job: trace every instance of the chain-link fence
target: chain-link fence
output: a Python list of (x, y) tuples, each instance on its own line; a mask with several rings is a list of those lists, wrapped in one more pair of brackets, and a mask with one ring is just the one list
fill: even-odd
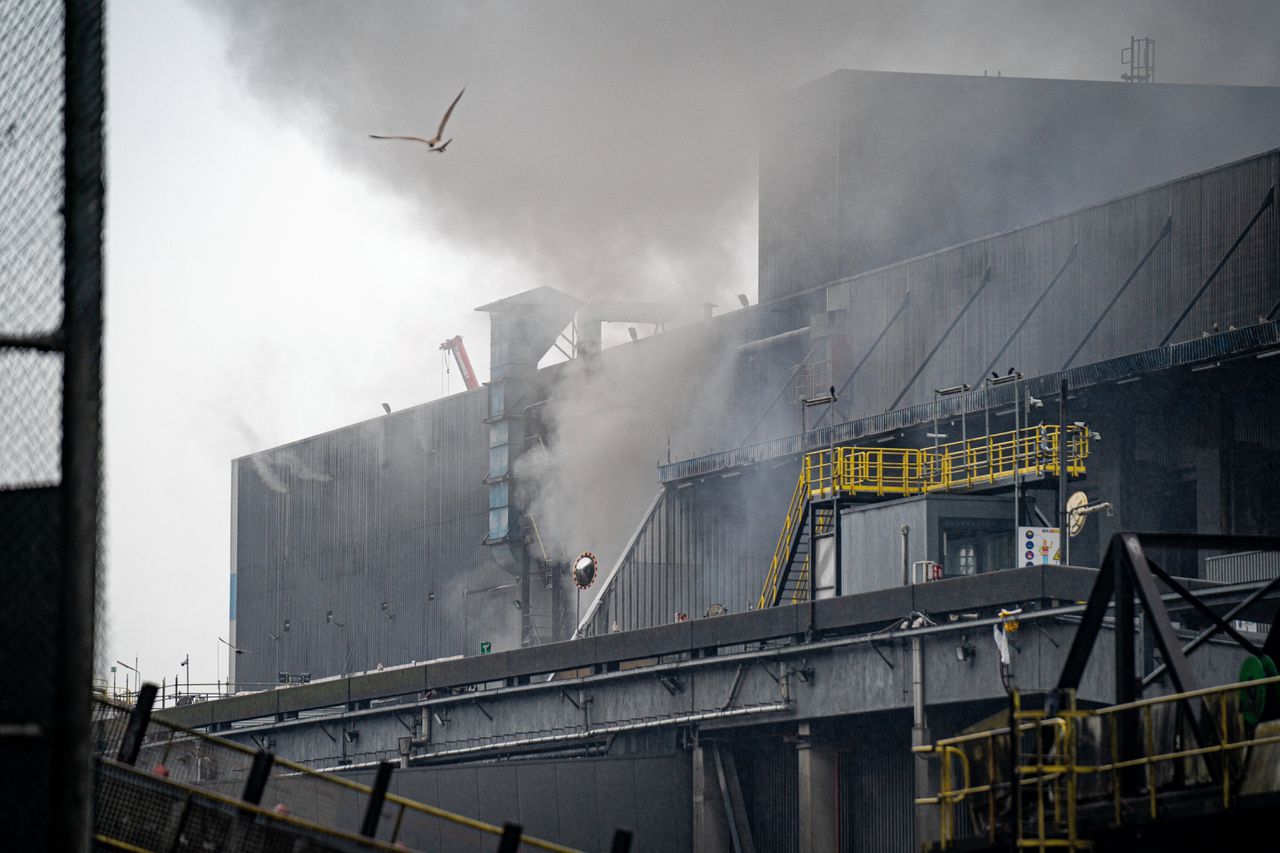
[[(377, 793), (377, 769), (343, 776), (318, 772), (237, 743), (156, 720), (139, 729), (139, 717), (131, 706), (100, 698), (95, 701), (93, 732), (97, 809), (95, 832), (99, 837), (149, 850), (200, 849), (208, 841), (218, 846), (257, 833), (266, 838), (284, 838), (292, 833), (312, 844), (306, 849), (404, 849), (427, 851), (534, 849), (572, 853), (569, 847), (523, 835), (516, 846), (501, 847), (504, 828), (396, 795), (394, 776), (389, 777), (384, 796)], [(131, 738), (128, 725), (132, 716), (139, 738)], [(199, 807), (202, 823), (193, 823), (196, 814), (190, 802)], [(248, 846), (242, 849), (277, 849), (264, 841), (264, 847)]]
[(0, 585), (0, 810), (8, 849), (84, 849), (88, 842), (90, 792), (88, 734), (97, 571), (100, 434), (102, 167), (102, 10), (100, 0), (6, 0), (0, 3)]

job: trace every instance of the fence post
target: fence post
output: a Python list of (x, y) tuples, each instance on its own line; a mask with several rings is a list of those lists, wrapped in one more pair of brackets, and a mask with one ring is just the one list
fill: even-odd
[(255, 753), (250, 771), (242, 796), (242, 800), (253, 805), (260, 805), (274, 760), (273, 754), (264, 750), (260, 750)]
[(132, 766), (136, 763), (149, 722), (152, 708), (157, 692), (157, 686), (151, 683), (145, 683), (139, 691), (136, 703), (131, 711), (116, 760)]
[(522, 832), (521, 825), (509, 823), (504, 823), (502, 835), (498, 847), (498, 853), (515, 853), (519, 849)]
[(378, 769), (366, 809), (360, 834), (368, 838), (375, 837), (391, 776), (395, 765), (391, 762), (384, 761), (379, 764)]

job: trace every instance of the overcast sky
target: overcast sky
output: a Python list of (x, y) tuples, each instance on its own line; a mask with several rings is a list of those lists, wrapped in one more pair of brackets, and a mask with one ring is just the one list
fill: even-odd
[[(482, 379), (487, 378), (487, 321), (473, 307), (541, 283), (583, 295), (643, 292), (665, 298), (710, 298), (728, 307), (737, 292), (756, 293), (754, 122), (771, 98), (836, 68), (1117, 79), (1119, 50), (1133, 33), (1157, 38), (1157, 75), (1162, 81), (1280, 85), (1274, 34), (1280, 31), (1280, 3), (1256, 2), (968, 0), (805, 3), (285, 3), (132, 1), (109, 3), (106, 408), (106, 594), (102, 661), (135, 660), (149, 679), (172, 678), (190, 652), (193, 683), (223, 678), (228, 610), (230, 459), (380, 414), (382, 401), (400, 409), (442, 394), (440, 340), (462, 333)], [(430, 134), (442, 109), (465, 83), (469, 87), (449, 127), (457, 139), (443, 157), (406, 144), (368, 141), (367, 132)]]

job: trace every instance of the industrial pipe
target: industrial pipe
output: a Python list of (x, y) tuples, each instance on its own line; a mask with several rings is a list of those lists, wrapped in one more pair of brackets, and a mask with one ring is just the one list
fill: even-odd
[(906, 586), (911, 584), (909, 553), (909, 540), (910, 526), (903, 524), (900, 530), (901, 536), (901, 555), (902, 577), (902, 584)]
[(912, 661), (913, 720), (913, 727), (918, 730), (923, 730), (925, 726), (925, 711), (922, 639), (921, 635), (917, 634), (911, 637)]
[[(783, 701), (764, 705), (741, 707), (728, 710), (711, 710), (642, 721), (601, 726), (576, 731), (509, 740), (486, 745), (448, 749), (424, 753), (410, 757), (411, 762), (415, 759), (431, 759), (565, 741), (573, 741), (610, 734), (735, 717), (792, 710), (789, 702)], [(333, 770), (349, 770), (352, 765), (346, 765)]]

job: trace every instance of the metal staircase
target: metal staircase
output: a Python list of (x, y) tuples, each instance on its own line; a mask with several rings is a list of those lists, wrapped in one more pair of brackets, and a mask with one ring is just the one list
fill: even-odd
[[(937, 492), (959, 492), (1000, 487), (1016, 478), (1059, 476), (1059, 426), (1043, 424), (926, 448), (883, 448), (837, 447), (806, 453), (756, 609), (810, 600), (811, 592), (811, 567), (815, 536), (838, 535), (837, 515), (841, 500), (890, 498)], [(1090, 435), (1086, 425), (1067, 426), (1066, 463), (1068, 477), (1084, 475)]]

